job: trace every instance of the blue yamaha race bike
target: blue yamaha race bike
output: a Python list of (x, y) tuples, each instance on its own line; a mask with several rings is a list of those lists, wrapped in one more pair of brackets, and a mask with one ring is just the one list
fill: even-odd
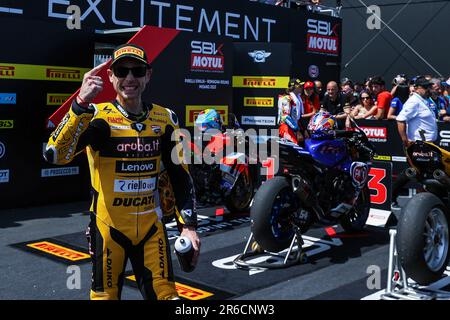
[(251, 229), (258, 245), (266, 251), (277, 252), (289, 247), (294, 235), (301, 239), (301, 234), (306, 232), (312, 223), (321, 223), (329, 226), (339, 222), (346, 231), (358, 231), (364, 227), (370, 210), (370, 193), (367, 184), (369, 171), (375, 150), (365, 134), (359, 127), (354, 131), (335, 130), (318, 139), (306, 139), (304, 148), (285, 140), (279, 140), (279, 166), (278, 175), (262, 184), (255, 195), (250, 214), (252, 222)]

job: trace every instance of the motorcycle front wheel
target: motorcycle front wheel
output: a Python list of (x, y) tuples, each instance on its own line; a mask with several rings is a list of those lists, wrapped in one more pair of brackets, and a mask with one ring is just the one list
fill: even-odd
[(440, 279), (447, 266), (449, 259), (449, 234), (448, 227), (449, 211), (438, 197), (431, 193), (427, 192), (417, 194), (408, 202), (403, 210), (397, 226), (397, 249), (400, 262), (405, 271), (407, 276), (421, 285), (428, 285)]
[(224, 203), (228, 210), (233, 213), (248, 212), (254, 193), (253, 183), (248, 171), (245, 171), (239, 175), (237, 180), (233, 188), (230, 193), (224, 199)]
[(254, 201), (250, 210), (251, 224), (251, 230), (256, 241), (263, 249), (272, 252), (279, 252), (289, 246), (295, 233), (291, 223), (292, 217), (292, 213), (297, 209), (298, 203), (298, 199), (292, 191), (287, 179), (281, 176), (277, 176), (264, 182), (255, 194)]

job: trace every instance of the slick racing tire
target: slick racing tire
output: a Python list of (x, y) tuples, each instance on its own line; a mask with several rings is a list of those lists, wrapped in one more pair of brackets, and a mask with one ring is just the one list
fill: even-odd
[(279, 252), (289, 246), (295, 233), (289, 221), (292, 211), (285, 207), (288, 205), (291, 206), (295, 205), (296, 197), (293, 193), (290, 185), (285, 177), (278, 176), (266, 181), (265, 181), (255, 194), (254, 200), (250, 212), (251, 222), (251, 230), (256, 241), (264, 250), (271, 252)]
[(354, 208), (340, 219), (340, 223), (343, 228), (346, 232), (357, 232), (363, 230), (366, 223), (369, 215), (371, 202), (370, 201), (370, 191), (367, 185), (360, 193), (358, 198), (356, 201)]
[(427, 285), (439, 280), (445, 270), (449, 260), (449, 233), (448, 229), (449, 211), (438, 197), (433, 194), (428, 192), (423, 192), (415, 195), (406, 205), (399, 220), (397, 227), (397, 249), (400, 262), (405, 271), (407, 276), (421, 285)]
[(229, 195), (224, 198), (224, 203), (228, 210), (232, 213), (248, 212), (254, 193), (253, 183), (248, 171), (247, 171), (240, 174), (234, 186)]

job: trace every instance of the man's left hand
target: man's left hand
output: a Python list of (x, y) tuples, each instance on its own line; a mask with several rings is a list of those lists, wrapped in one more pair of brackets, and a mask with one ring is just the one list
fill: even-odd
[(200, 252), (201, 243), (197, 233), (194, 227), (188, 226), (182, 226), (181, 236), (185, 236), (189, 238), (191, 240), (194, 250), (194, 252), (191, 264), (194, 266), (197, 264), (198, 259)]

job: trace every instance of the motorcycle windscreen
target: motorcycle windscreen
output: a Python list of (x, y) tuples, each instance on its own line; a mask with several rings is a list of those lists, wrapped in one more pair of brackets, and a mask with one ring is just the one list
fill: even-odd
[(345, 142), (339, 139), (331, 140), (321, 140), (307, 139), (305, 142), (305, 146), (312, 156), (315, 161), (327, 167), (334, 167), (342, 161), (348, 156), (346, 147)]

